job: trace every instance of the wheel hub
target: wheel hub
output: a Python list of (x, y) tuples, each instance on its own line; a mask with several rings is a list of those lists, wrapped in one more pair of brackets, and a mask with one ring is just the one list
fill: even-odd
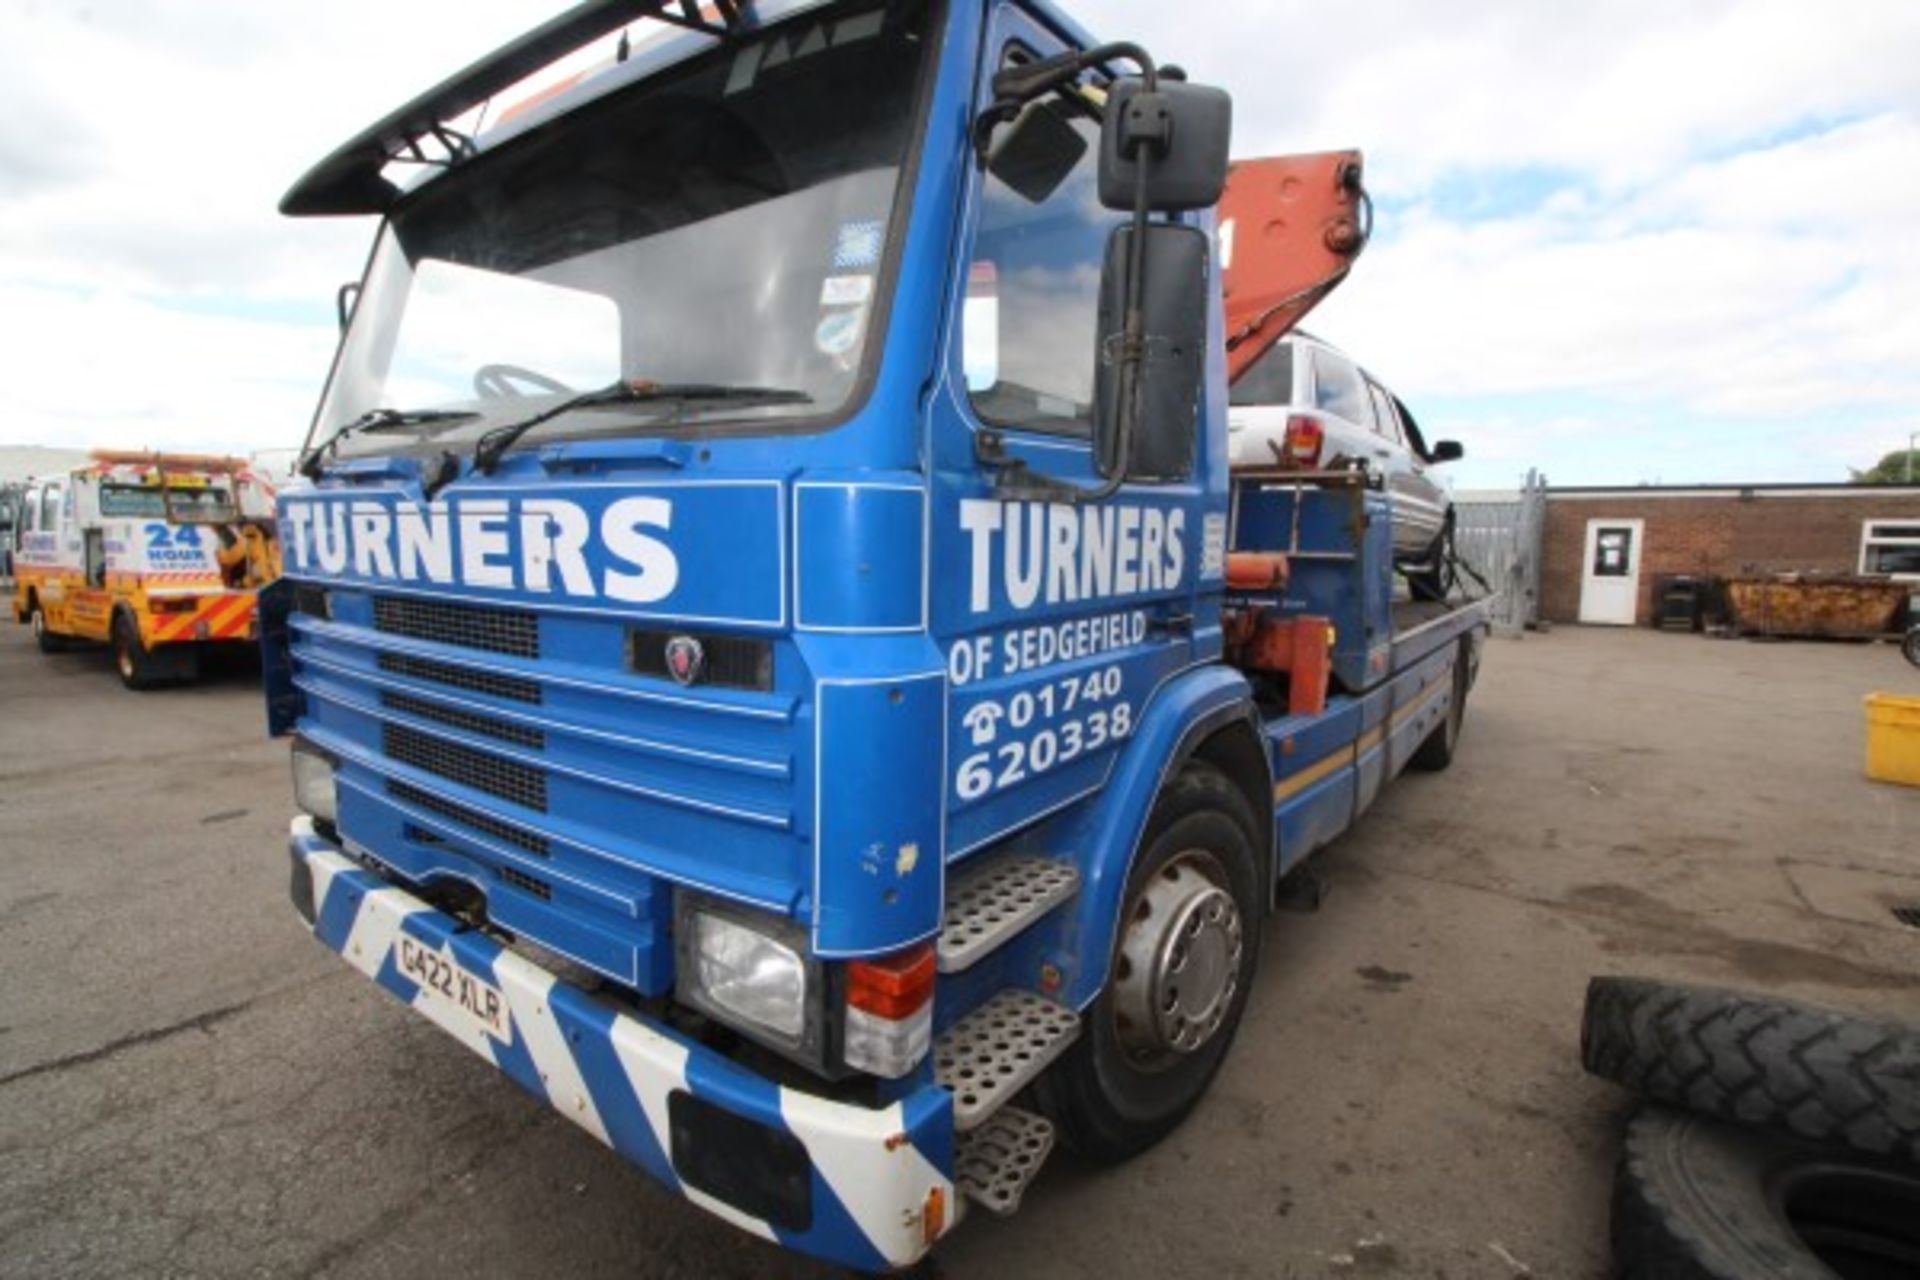
[(1242, 920), (1230, 893), (1205, 868), (1205, 855), (1195, 853), (1176, 858), (1152, 878), (1132, 902), (1117, 964), (1115, 987), (1115, 1026), (1120, 1042), (1137, 1060), (1165, 1062), (1200, 1050), (1220, 1028), (1237, 992), (1243, 939)]

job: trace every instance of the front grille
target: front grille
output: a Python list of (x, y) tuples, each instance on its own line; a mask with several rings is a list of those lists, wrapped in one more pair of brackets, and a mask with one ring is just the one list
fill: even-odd
[[(436, 814), (449, 820), (481, 832), (541, 857), (550, 856), (549, 842), (546, 837), (523, 829), (403, 782), (389, 780), (386, 791), (393, 799)], [(445, 843), (434, 836), (428, 843)]]
[(541, 770), (425, 734), (401, 725), (382, 725), (383, 750), (390, 758), (509, 801), (526, 808), (544, 812), (547, 806), (546, 776)]
[(546, 881), (507, 866), (496, 867), (497, 876), (505, 883), (530, 894), (544, 901), (551, 901), (552, 888)]
[(331, 620), (331, 595), (325, 588), (306, 583), (296, 583), (294, 587), (294, 608), (297, 612), (323, 620)]
[(530, 611), (476, 606), (396, 596), (379, 596), (374, 599), (374, 623), (379, 631), (428, 641), (527, 658), (537, 658), (540, 652), (538, 617)]
[(381, 703), (390, 709), (527, 748), (544, 749), (546, 736), (541, 730), (449, 707), (401, 693), (382, 691)]
[(629, 667), (638, 674), (665, 679), (674, 679), (666, 654), (670, 641), (683, 637), (697, 643), (704, 662), (694, 683), (763, 691), (773, 688), (773, 664), (771, 643), (763, 639), (713, 634), (697, 634), (655, 629), (629, 628), (627, 642)]
[(540, 686), (532, 680), (469, 669), (446, 663), (399, 654), (383, 652), (378, 657), (378, 666), (385, 672), (515, 701), (538, 704), (543, 700)]

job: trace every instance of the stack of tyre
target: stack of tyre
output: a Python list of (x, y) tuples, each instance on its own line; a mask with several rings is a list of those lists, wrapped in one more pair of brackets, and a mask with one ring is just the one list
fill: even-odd
[(1601, 976), (1590, 983), (1582, 1030), (1582, 1061), (1589, 1072), (1629, 1088), (1644, 1100), (1627, 1131), (1614, 1191), (1611, 1234), (1616, 1268), (1623, 1280), (1900, 1280), (1920, 1279), (1920, 1026), (1877, 1022), (1807, 1005), (1635, 978)]

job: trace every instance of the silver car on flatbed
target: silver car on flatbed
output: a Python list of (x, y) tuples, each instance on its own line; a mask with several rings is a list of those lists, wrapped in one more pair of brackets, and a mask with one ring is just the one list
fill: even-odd
[(1229, 415), (1230, 460), (1235, 469), (1284, 467), (1313, 471), (1362, 469), (1393, 498), (1395, 558), (1416, 597), (1437, 599), (1444, 595), (1453, 519), (1450, 487), (1432, 469), (1465, 454), (1458, 442), (1441, 440), (1429, 447), (1402, 401), (1348, 356), (1318, 338), (1297, 332), (1277, 342), (1231, 388)]

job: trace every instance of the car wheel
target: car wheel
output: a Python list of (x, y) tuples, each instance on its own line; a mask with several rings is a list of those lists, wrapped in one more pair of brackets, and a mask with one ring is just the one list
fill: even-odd
[(1920, 626), (1916, 626), (1906, 633), (1902, 646), (1902, 652), (1906, 659), (1916, 667), (1920, 667)]
[(1119, 1162), (1154, 1145), (1177, 1127), (1205, 1093), (1232, 1043), (1256, 969), (1263, 921), (1253, 818), (1245, 797), (1224, 774), (1208, 765), (1193, 763), (1176, 776), (1157, 803), (1138, 857), (1129, 877), (1108, 985), (1088, 1010), (1081, 1038), (1035, 1087), (1040, 1107), (1054, 1118), (1068, 1144), (1094, 1161)]
[(1617, 1273), (1624, 1280), (1886, 1280), (1920, 1274), (1920, 1170), (1771, 1132), (1740, 1128), (1657, 1107), (1641, 1111), (1629, 1124), (1615, 1182), (1610, 1234)]

